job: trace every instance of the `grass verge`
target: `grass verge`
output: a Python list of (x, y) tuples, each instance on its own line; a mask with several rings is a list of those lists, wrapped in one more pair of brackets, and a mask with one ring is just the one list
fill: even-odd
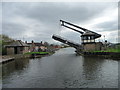
[(92, 51), (95, 52), (115, 52), (120, 53), (120, 49), (106, 49), (108, 50), (96, 51)]
[(42, 54), (40, 55), (45, 54), (49, 54), (49, 52), (28, 52), (24, 54)]

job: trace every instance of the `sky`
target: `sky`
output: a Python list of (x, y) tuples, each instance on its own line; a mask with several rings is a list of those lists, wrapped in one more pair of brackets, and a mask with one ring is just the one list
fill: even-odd
[(79, 26), (90, 30), (98, 33), (102, 35), (102, 37), (96, 41), (104, 41), (104, 39), (107, 39), (108, 42), (116, 43), (118, 39), (118, 2), (2, 2), (2, 34), (5, 34), (9, 36), (14, 39), (22, 39), (20, 40), (31, 42), (33, 39), (35, 42), (46, 41), (50, 43), (59, 43), (59, 42), (54, 40), (51, 38), (53, 34), (59, 35), (69, 40), (79, 43), (81, 43), (81, 41), (80, 34), (76, 32), (66, 28), (60, 26), (60, 19), (70, 22)]

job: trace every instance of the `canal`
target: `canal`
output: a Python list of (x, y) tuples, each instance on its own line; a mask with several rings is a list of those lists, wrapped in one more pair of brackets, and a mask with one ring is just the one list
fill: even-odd
[(74, 51), (76, 50), (72, 48), (64, 48), (56, 51), (56, 53), (50, 56), (46, 56), (41, 58), (29, 59), (20, 59), (12, 61), (2, 65), (2, 70), (3, 88), (118, 88), (118, 61), (116, 60), (109, 59), (105, 59), (98, 57), (84, 57), (76, 55)]

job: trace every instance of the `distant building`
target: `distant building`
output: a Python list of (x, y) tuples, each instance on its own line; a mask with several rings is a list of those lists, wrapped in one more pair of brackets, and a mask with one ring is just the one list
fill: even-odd
[(5, 46), (7, 51), (7, 55), (18, 54), (23, 54), (29, 51), (29, 45), (28, 45), (20, 40), (16, 40), (16, 41), (12, 43), (9, 45), (7, 45)]
[(30, 43), (25, 42), (27, 43), (25, 44), (28, 44), (30, 46), (30, 50), (31, 52), (35, 52), (46, 51), (47, 50), (47, 46), (46, 48), (45, 46), (42, 42), (38, 43), (37, 43), (32, 40), (32, 42)]
[(61, 46), (57, 45), (55, 45), (54, 48), (61, 48)]

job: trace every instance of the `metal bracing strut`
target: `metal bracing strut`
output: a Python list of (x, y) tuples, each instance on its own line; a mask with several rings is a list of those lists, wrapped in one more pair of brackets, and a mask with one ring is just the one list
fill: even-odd
[[(101, 35), (95, 32), (89, 30), (76, 25), (62, 20), (60, 20), (61, 24), (61, 26), (64, 26), (65, 27), (73, 30), (80, 33), (81, 34), (83, 34), (89, 32), (93, 33), (95, 36), (95, 38), (97, 38), (101, 37)], [(66, 25), (64, 24), (67, 24), (77, 28), (83, 30), (84, 32), (77, 30)]]

